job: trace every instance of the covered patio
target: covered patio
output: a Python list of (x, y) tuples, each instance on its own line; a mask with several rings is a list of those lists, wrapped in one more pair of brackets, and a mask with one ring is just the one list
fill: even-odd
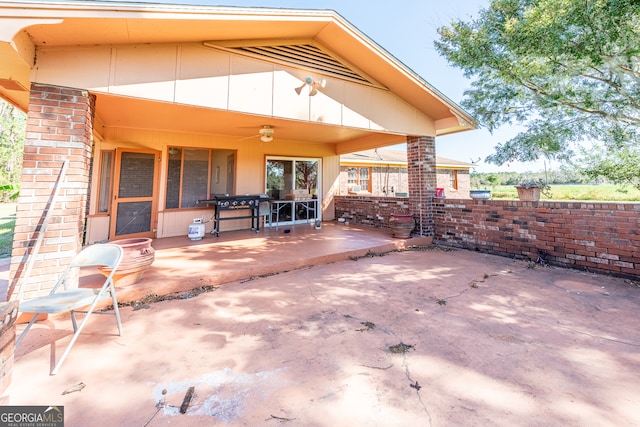
[[(469, 114), (333, 10), (235, 7), (154, 3), (72, 1), (68, 4), (18, 1), (0, 4), (0, 16), (7, 27), (0, 35), (0, 96), (27, 113), (27, 128), (12, 257), (9, 299), (34, 298), (48, 289), (50, 275), (61, 273), (83, 246), (107, 240), (181, 237), (193, 219), (219, 215), (221, 197), (267, 197), (272, 200), (270, 218), (289, 224), (335, 220), (335, 199), (339, 193), (340, 154), (406, 144), (408, 198), (398, 198), (419, 225), (413, 234), (433, 237), (432, 204), (436, 191), (435, 138), (476, 129), (478, 124)], [(225, 211), (224, 231), (250, 228), (248, 217), (241, 209)], [(27, 257), (35, 260), (27, 280), (22, 280)], [(38, 229), (45, 215), (51, 215), (51, 227)], [(52, 260), (45, 253), (57, 253)]]
[[(8, 402), (12, 405), (64, 405), (66, 425), (112, 426), (275, 425), (308, 426), (364, 425), (379, 426), (512, 425), (615, 426), (640, 424), (640, 334), (634, 326), (640, 321), (638, 284), (617, 278), (551, 267), (471, 251), (446, 249), (418, 239), (394, 240), (385, 232), (333, 223), (316, 230), (312, 227), (256, 233), (237, 231), (191, 243), (186, 237), (155, 240), (157, 260), (137, 286), (139, 301), (122, 309), (124, 336), (118, 337), (111, 316), (94, 316), (57, 376), (49, 376), (53, 360), (63, 349), (73, 330), (68, 319), (51, 319), (38, 324), (16, 351)], [(178, 291), (160, 301), (145, 297), (156, 287)], [(136, 297), (133, 288), (120, 291), (121, 298)], [(205, 292), (188, 292), (201, 287)]]
[(384, 253), (417, 245), (426, 245), (432, 242), (432, 237), (414, 237), (410, 239), (394, 239), (388, 229), (383, 230), (349, 225), (337, 222), (324, 223), (320, 230), (309, 224), (302, 224), (286, 227), (261, 229), (259, 233), (249, 230), (224, 232), (217, 237), (207, 233), (202, 240), (191, 241), (187, 236), (155, 239), (152, 245), (155, 250), (155, 260), (139, 282), (119, 289), (118, 297), (120, 301), (133, 301), (153, 295), (162, 296), (179, 292), (191, 291), (195, 288), (221, 285), (233, 281), (243, 281), (302, 268), (365, 256), (372, 253)]

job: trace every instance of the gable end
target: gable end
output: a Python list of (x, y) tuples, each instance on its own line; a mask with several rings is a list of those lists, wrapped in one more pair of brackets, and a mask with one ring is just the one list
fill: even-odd
[(332, 55), (312, 42), (274, 43), (270, 44), (260, 41), (250, 44), (246, 41), (240, 42), (205, 42), (204, 45), (208, 47), (220, 48), (228, 51), (252, 58), (315, 71), (328, 76), (350, 81), (382, 88), (383, 86), (348, 64)]

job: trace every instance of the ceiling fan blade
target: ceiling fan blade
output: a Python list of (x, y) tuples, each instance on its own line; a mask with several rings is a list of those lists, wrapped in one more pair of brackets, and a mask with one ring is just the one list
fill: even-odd
[(259, 138), (260, 136), (260, 134), (255, 134), (257, 135), (254, 135), (238, 139), (238, 141), (242, 141), (255, 138)]

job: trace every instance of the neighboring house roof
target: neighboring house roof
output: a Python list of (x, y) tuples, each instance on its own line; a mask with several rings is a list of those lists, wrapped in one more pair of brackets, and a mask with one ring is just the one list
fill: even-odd
[[(346, 154), (340, 156), (340, 162), (345, 165), (352, 164), (392, 165), (407, 166), (407, 153), (403, 150), (379, 149), (372, 149)], [(447, 158), (436, 156), (436, 168), (442, 168), (469, 169), (475, 166), (474, 164)]]
[[(179, 5), (124, 2), (104, 2), (94, 1), (74, 2), (0, 1), (0, 20), (4, 23), (0, 29), (0, 97), (27, 111), (32, 78), (38, 74), (39, 49), (76, 50), (83, 47), (136, 45), (145, 46), (173, 43), (188, 43), (221, 49), (251, 58), (298, 68), (376, 88), (383, 88), (434, 121), (434, 137), (477, 128), (477, 123), (470, 115), (334, 11)], [(96, 103), (96, 112), (105, 126), (138, 127), (164, 129), (168, 117), (189, 131), (228, 134), (237, 134), (241, 127), (256, 129), (265, 122), (264, 117), (236, 114), (232, 115), (220, 110), (190, 108), (177, 102), (157, 107), (152, 113), (135, 99), (125, 101), (103, 92)], [(359, 145), (364, 148), (387, 145), (402, 138), (383, 129), (350, 129), (327, 125), (320, 116), (315, 122), (300, 122), (295, 128), (279, 130), (278, 136), (293, 141), (326, 142), (352, 141), (339, 148), (338, 153)], [(274, 114), (275, 126), (282, 124)]]

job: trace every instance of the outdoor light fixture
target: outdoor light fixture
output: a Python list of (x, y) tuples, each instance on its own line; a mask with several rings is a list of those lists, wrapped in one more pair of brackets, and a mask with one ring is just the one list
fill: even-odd
[(270, 142), (273, 140), (274, 130), (271, 126), (265, 125), (259, 130), (259, 133), (261, 141), (266, 142)]
[(299, 96), (305, 87), (308, 87), (309, 92), (309, 96), (313, 96), (318, 93), (317, 89), (318, 87), (323, 88), (326, 86), (326, 80), (316, 81), (310, 76), (307, 76), (304, 80), (303, 84), (299, 87), (294, 89)]

